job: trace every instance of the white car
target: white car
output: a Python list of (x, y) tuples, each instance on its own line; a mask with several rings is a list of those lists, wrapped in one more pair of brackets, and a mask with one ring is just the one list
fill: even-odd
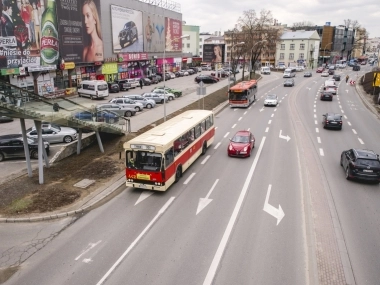
[(175, 95), (172, 93), (170, 93), (162, 89), (155, 89), (150, 93), (156, 94), (165, 95), (168, 100), (170, 101), (175, 99)]
[(278, 104), (278, 96), (274, 94), (271, 94), (267, 95), (264, 101), (264, 106), (277, 106)]
[(329, 72), (328, 71), (324, 71), (321, 73), (321, 77), (328, 77), (329, 76)]
[(170, 75), (171, 79), (175, 79), (176, 77), (174, 73), (170, 72), (167, 73)]
[(297, 73), (298, 72), (304, 71), (305, 68), (302, 66), (297, 66), (296, 69)]
[(183, 76), (188, 76), (189, 74), (187, 70), (181, 70), (182, 73), (183, 71)]

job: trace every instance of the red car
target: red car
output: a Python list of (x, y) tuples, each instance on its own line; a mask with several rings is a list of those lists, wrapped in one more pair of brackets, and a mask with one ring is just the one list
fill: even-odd
[(249, 131), (241, 130), (243, 131), (238, 131), (234, 136), (234, 137), (230, 139), (230, 142), (227, 150), (228, 156), (243, 157), (249, 157), (251, 154), (251, 152), (255, 145), (255, 139), (252, 133)]
[(316, 71), (318, 73), (322, 73), (324, 70), (324, 68), (322, 67), (318, 67)]

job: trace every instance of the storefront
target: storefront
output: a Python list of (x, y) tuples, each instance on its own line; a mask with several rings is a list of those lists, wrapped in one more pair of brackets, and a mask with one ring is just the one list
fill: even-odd
[(119, 79), (130, 78), (138, 78), (142, 77), (147, 73), (149, 68), (149, 64), (148, 53), (119, 53), (118, 57), (119, 65), (118, 70), (119, 72), (118, 77)]
[(108, 82), (114, 82), (117, 78), (118, 80), (118, 64), (115, 62), (111, 63), (105, 63), (102, 65), (102, 69), (101, 72), (104, 76), (104, 80)]

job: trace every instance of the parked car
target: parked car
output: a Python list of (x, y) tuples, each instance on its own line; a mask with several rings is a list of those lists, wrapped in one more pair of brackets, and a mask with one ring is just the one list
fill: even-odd
[(326, 92), (324, 91), (320, 93), (320, 100), (323, 101), (327, 100), (329, 101), (333, 101), (333, 94), (330, 92)]
[(322, 73), (324, 71), (324, 67), (318, 67), (316, 71), (316, 73)]
[(331, 128), (342, 130), (342, 115), (334, 113), (326, 113), (322, 115), (322, 124), (324, 129)]
[(188, 76), (189, 74), (187, 70), (181, 70), (181, 71), (183, 74), (183, 76)]
[[(130, 117), (135, 115), (136, 114), (136, 110), (132, 107), (125, 106), (120, 104), (106, 103), (97, 106), (97, 110), (101, 111), (105, 111), (114, 113), (120, 116), (126, 117)], [(128, 98), (124, 98), (124, 99), (128, 99), (129, 100)]]
[(111, 93), (116, 93), (120, 92), (120, 88), (118, 84), (119, 83), (111, 82), (107, 82), (109, 91)]
[(148, 92), (150, 93), (143, 93), (142, 96), (147, 99), (151, 99), (155, 101), (156, 103), (160, 103), (162, 104), (169, 101), (167, 97), (163, 94), (154, 93)]
[(133, 88), (140, 87), (139, 80), (138, 78), (128, 78), (130, 79), (125, 79), (126, 81), (127, 82), (131, 84), (131, 88)]
[(353, 179), (357, 178), (358, 179), (376, 182), (376, 183), (380, 183), (380, 163), (379, 154), (376, 154), (373, 150), (358, 149), (354, 148), (352, 149), (346, 150), (341, 153), (340, 164), (345, 171), (345, 175), (347, 180)]
[(305, 68), (302, 66), (296, 66), (296, 71), (299, 72), (304, 71)]
[(169, 74), (171, 79), (175, 79), (176, 77), (176, 75), (172, 72), (168, 72), (168, 74)]
[(77, 112), (73, 113), (73, 117), (80, 120), (86, 121), (105, 122), (111, 124), (117, 123), (119, 121), (119, 117), (115, 114), (108, 112), (104, 112), (98, 111), (94, 113), (93, 113), (89, 111), (79, 111), (81, 112)]
[(153, 75), (146, 77), (149, 78), (153, 84), (156, 84), (160, 82), (161, 80), (162, 82), (162, 80), (161, 76), (156, 75)]
[(144, 108), (150, 109), (156, 106), (156, 102), (154, 100), (145, 98), (143, 96), (139, 95), (124, 95), (123, 98), (128, 98), (136, 102), (143, 104)]
[(121, 105), (123, 107), (131, 108), (137, 112), (142, 111), (144, 107), (142, 103), (136, 102), (134, 100), (127, 98), (117, 98), (117, 97), (112, 99), (108, 102)]
[(0, 115), (0, 123), (11, 122), (14, 120), (12, 117), (4, 116), (5, 115)]
[(228, 156), (243, 157), (249, 157), (251, 154), (251, 152), (255, 145), (255, 138), (251, 132), (250, 131), (242, 130), (243, 131), (238, 131), (230, 140), (230, 142), (228, 146), (227, 151)]
[(278, 104), (278, 96), (274, 94), (268, 94), (264, 100), (264, 106), (277, 106)]
[(152, 84), (152, 81), (148, 78), (144, 77), (140, 79), (143, 81), (143, 86), (148, 86)]
[(118, 80), (115, 80), (115, 83), (118, 84), (119, 88), (119, 91), (124, 91), (128, 90), (132, 88), (131, 84), (126, 80), (128, 79), (122, 79)]
[(312, 77), (312, 73), (310, 72), (305, 72), (304, 75), (304, 77)]
[(284, 87), (288, 87), (289, 86), (293, 87), (295, 84), (295, 83), (294, 79), (290, 78), (291, 79), (286, 79), (284, 82)]
[(138, 31), (136, 25), (133, 21), (129, 21), (124, 25), (123, 29), (119, 32), (118, 37), (121, 48), (123, 48), (126, 46), (130, 45), (134, 42), (138, 40)]
[(230, 73), (229, 71), (225, 71), (224, 69), (218, 69), (220, 70), (211, 72), (211, 76), (219, 77), (226, 78), (224, 77), (229, 77)]
[(162, 95), (166, 94), (165, 95), (168, 99), (170, 101), (175, 99), (176, 97), (173, 93), (166, 91), (162, 89), (155, 89), (151, 91), (151, 93), (158, 94), (162, 94)]
[(182, 91), (181, 91), (177, 89), (170, 88), (166, 86), (165, 87), (163, 86), (158, 86), (153, 89), (152, 88), (152, 92), (157, 89), (164, 90), (170, 93), (172, 93), (177, 97), (183, 96), (182, 95)]
[(194, 80), (196, 83), (200, 83), (202, 81), (204, 83), (216, 83), (220, 80), (219, 79), (213, 76), (209, 75), (201, 75), (203, 74), (196, 76)]
[(187, 69), (187, 71), (189, 74), (190, 75), (196, 74), (194, 73), (196, 72), (192, 69)]
[[(75, 140), (77, 140), (78, 137), (77, 132), (75, 129), (68, 127), (62, 127), (58, 125), (53, 125), (55, 126), (50, 125), (49, 127), (42, 127), (42, 138), (46, 141), (50, 143), (69, 143)], [(26, 131), (26, 135), (30, 138), (38, 139), (37, 129), (34, 127), (31, 128)]]
[(329, 69), (328, 72), (329, 75), (334, 75), (335, 73), (334, 69)]
[(280, 70), (285, 70), (286, 68), (286, 66), (285, 65), (281, 65), (281, 64), (276, 67), (276, 68)]
[[(21, 134), (9, 134), (0, 136), (0, 162), (6, 159), (15, 158), (25, 158), (25, 153), (23, 139)], [(27, 138), (29, 153), (30, 157), (34, 159), (38, 159), (38, 141), (33, 138)], [(50, 146), (49, 142), (43, 141), (47, 156), (50, 151)]]
[(353, 65), (353, 69), (351, 70), (356, 71), (360, 71), (360, 65)]
[(321, 77), (328, 77), (330, 75), (328, 71), (324, 71), (321, 73)]

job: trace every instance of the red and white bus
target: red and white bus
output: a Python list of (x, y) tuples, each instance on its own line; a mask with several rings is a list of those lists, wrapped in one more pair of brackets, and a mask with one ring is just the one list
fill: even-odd
[(207, 149), (213, 142), (215, 133), (214, 120), (214, 115), (212, 111), (204, 110), (190, 110), (179, 115), (124, 143), (124, 148), (126, 156), (126, 186), (150, 190), (165, 191), (175, 182), (179, 180), (186, 169), (201, 155), (205, 153)]
[(247, 107), (251, 105), (256, 99), (256, 95), (258, 87), (257, 85), (257, 81), (255, 80), (251, 80), (247, 81), (243, 81), (239, 83), (238, 83), (229, 89), (228, 94), (229, 103), (230, 107)]

